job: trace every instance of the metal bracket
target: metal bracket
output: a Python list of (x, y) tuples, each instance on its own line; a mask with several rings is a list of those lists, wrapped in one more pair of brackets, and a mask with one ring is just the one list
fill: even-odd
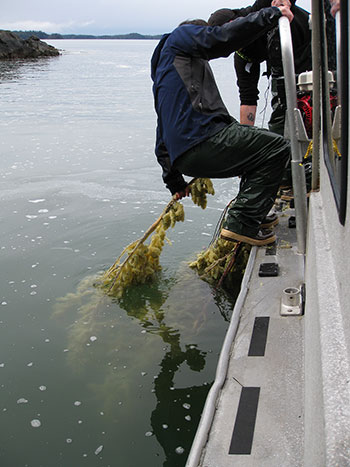
[(283, 290), (281, 302), (281, 306), (280, 315), (283, 316), (298, 316), (302, 315), (303, 308), (302, 305), (302, 297), (301, 290), (294, 287), (290, 287)]

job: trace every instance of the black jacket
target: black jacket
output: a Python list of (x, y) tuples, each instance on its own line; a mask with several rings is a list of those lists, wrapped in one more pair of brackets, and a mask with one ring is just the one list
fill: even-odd
[[(260, 75), (260, 62), (267, 61), (267, 74), (276, 77), (283, 76), (283, 71), (280, 47), (280, 43), (278, 26), (270, 31), (263, 37), (236, 53), (234, 59), (234, 63), (239, 91), (241, 105), (256, 105), (258, 98), (258, 83)], [(293, 44), (293, 49), (295, 70), (296, 74), (312, 69), (311, 44), (311, 31), (309, 27), (309, 13), (305, 10), (296, 6), (294, 0), (291, 8), (294, 18), (290, 25)], [(249, 14), (252, 11), (256, 11), (270, 3), (270, 0), (257, 0), (252, 6), (238, 10), (241, 15)]]

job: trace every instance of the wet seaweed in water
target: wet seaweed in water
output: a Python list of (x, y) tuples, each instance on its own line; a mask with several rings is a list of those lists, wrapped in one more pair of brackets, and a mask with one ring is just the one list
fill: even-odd
[[(142, 238), (133, 242), (125, 248), (115, 262), (102, 276), (97, 282), (96, 286), (100, 287), (109, 295), (119, 298), (121, 298), (128, 287), (150, 281), (161, 268), (159, 260), (166, 239), (166, 230), (170, 227), (174, 227), (177, 222), (184, 220), (184, 209), (182, 204), (173, 197), (157, 220), (151, 225)], [(207, 194), (215, 194), (211, 179), (200, 178), (190, 181), (192, 201), (197, 205), (205, 209), (207, 202)], [(144, 242), (151, 236), (150, 242), (147, 246)]]
[(236, 199), (232, 199), (224, 209), (218, 222), (211, 242), (208, 248), (197, 254), (196, 260), (189, 263), (189, 266), (198, 273), (199, 277), (211, 284), (217, 289), (225, 286), (231, 290), (237, 290), (237, 287), (241, 282), (248, 258), (251, 247), (244, 243), (224, 240), (220, 238), (220, 233), (229, 209), (234, 203)]
[(198, 254), (196, 260), (190, 263), (189, 266), (198, 273), (200, 277), (210, 283), (216, 283), (218, 286), (222, 285), (224, 279), (228, 282), (235, 282), (239, 283), (242, 275), (245, 269), (251, 246), (237, 242), (228, 241), (218, 238), (216, 238), (206, 250), (204, 250)]

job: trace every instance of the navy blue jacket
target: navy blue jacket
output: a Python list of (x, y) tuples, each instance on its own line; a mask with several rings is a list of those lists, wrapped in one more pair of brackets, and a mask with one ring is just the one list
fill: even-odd
[(163, 180), (172, 193), (183, 190), (186, 184), (181, 174), (171, 167), (175, 160), (191, 148), (214, 135), (231, 123), (233, 119), (223, 103), (208, 61), (215, 58), (228, 56), (233, 52), (264, 35), (267, 31), (277, 25), (281, 14), (277, 7), (269, 7), (221, 26), (212, 27), (189, 24), (180, 26), (171, 33), (162, 37), (154, 52), (151, 62), (151, 75), (153, 82), (153, 91), (158, 121), (157, 127), (156, 156), (163, 169)]

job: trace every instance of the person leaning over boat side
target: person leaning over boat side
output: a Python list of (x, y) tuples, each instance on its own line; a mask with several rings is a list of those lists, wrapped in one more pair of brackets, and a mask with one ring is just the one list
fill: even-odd
[(290, 144), (281, 136), (262, 129), (239, 124), (228, 112), (222, 100), (208, 60), (228, 56), (236, 50), (264, 35), (270, 29), (277, 25), (282, 14), (291, 21), (293, 17), (289, 7), (283, 6), (266, 8), (219, 27), (209, 27), (204, 20), (183, 23), (171, 33), (163, 36), (156, 48), (151, 59), (151, 71), (155, 108), (158, 117), (155, 154), (163, 170), (163, 180), (170, 191), (179, 199), (189, 194), (189, 187), (182, 176), (220, 178), (242, 176), (240, 190), (234, 203), (230, 206), (221, 234), (222, 238), (260, 246), (274, 242), (276, 238), (273, 232), (260, 230), (264, 220), (273, 205), (285, 167), (290, 157)]

